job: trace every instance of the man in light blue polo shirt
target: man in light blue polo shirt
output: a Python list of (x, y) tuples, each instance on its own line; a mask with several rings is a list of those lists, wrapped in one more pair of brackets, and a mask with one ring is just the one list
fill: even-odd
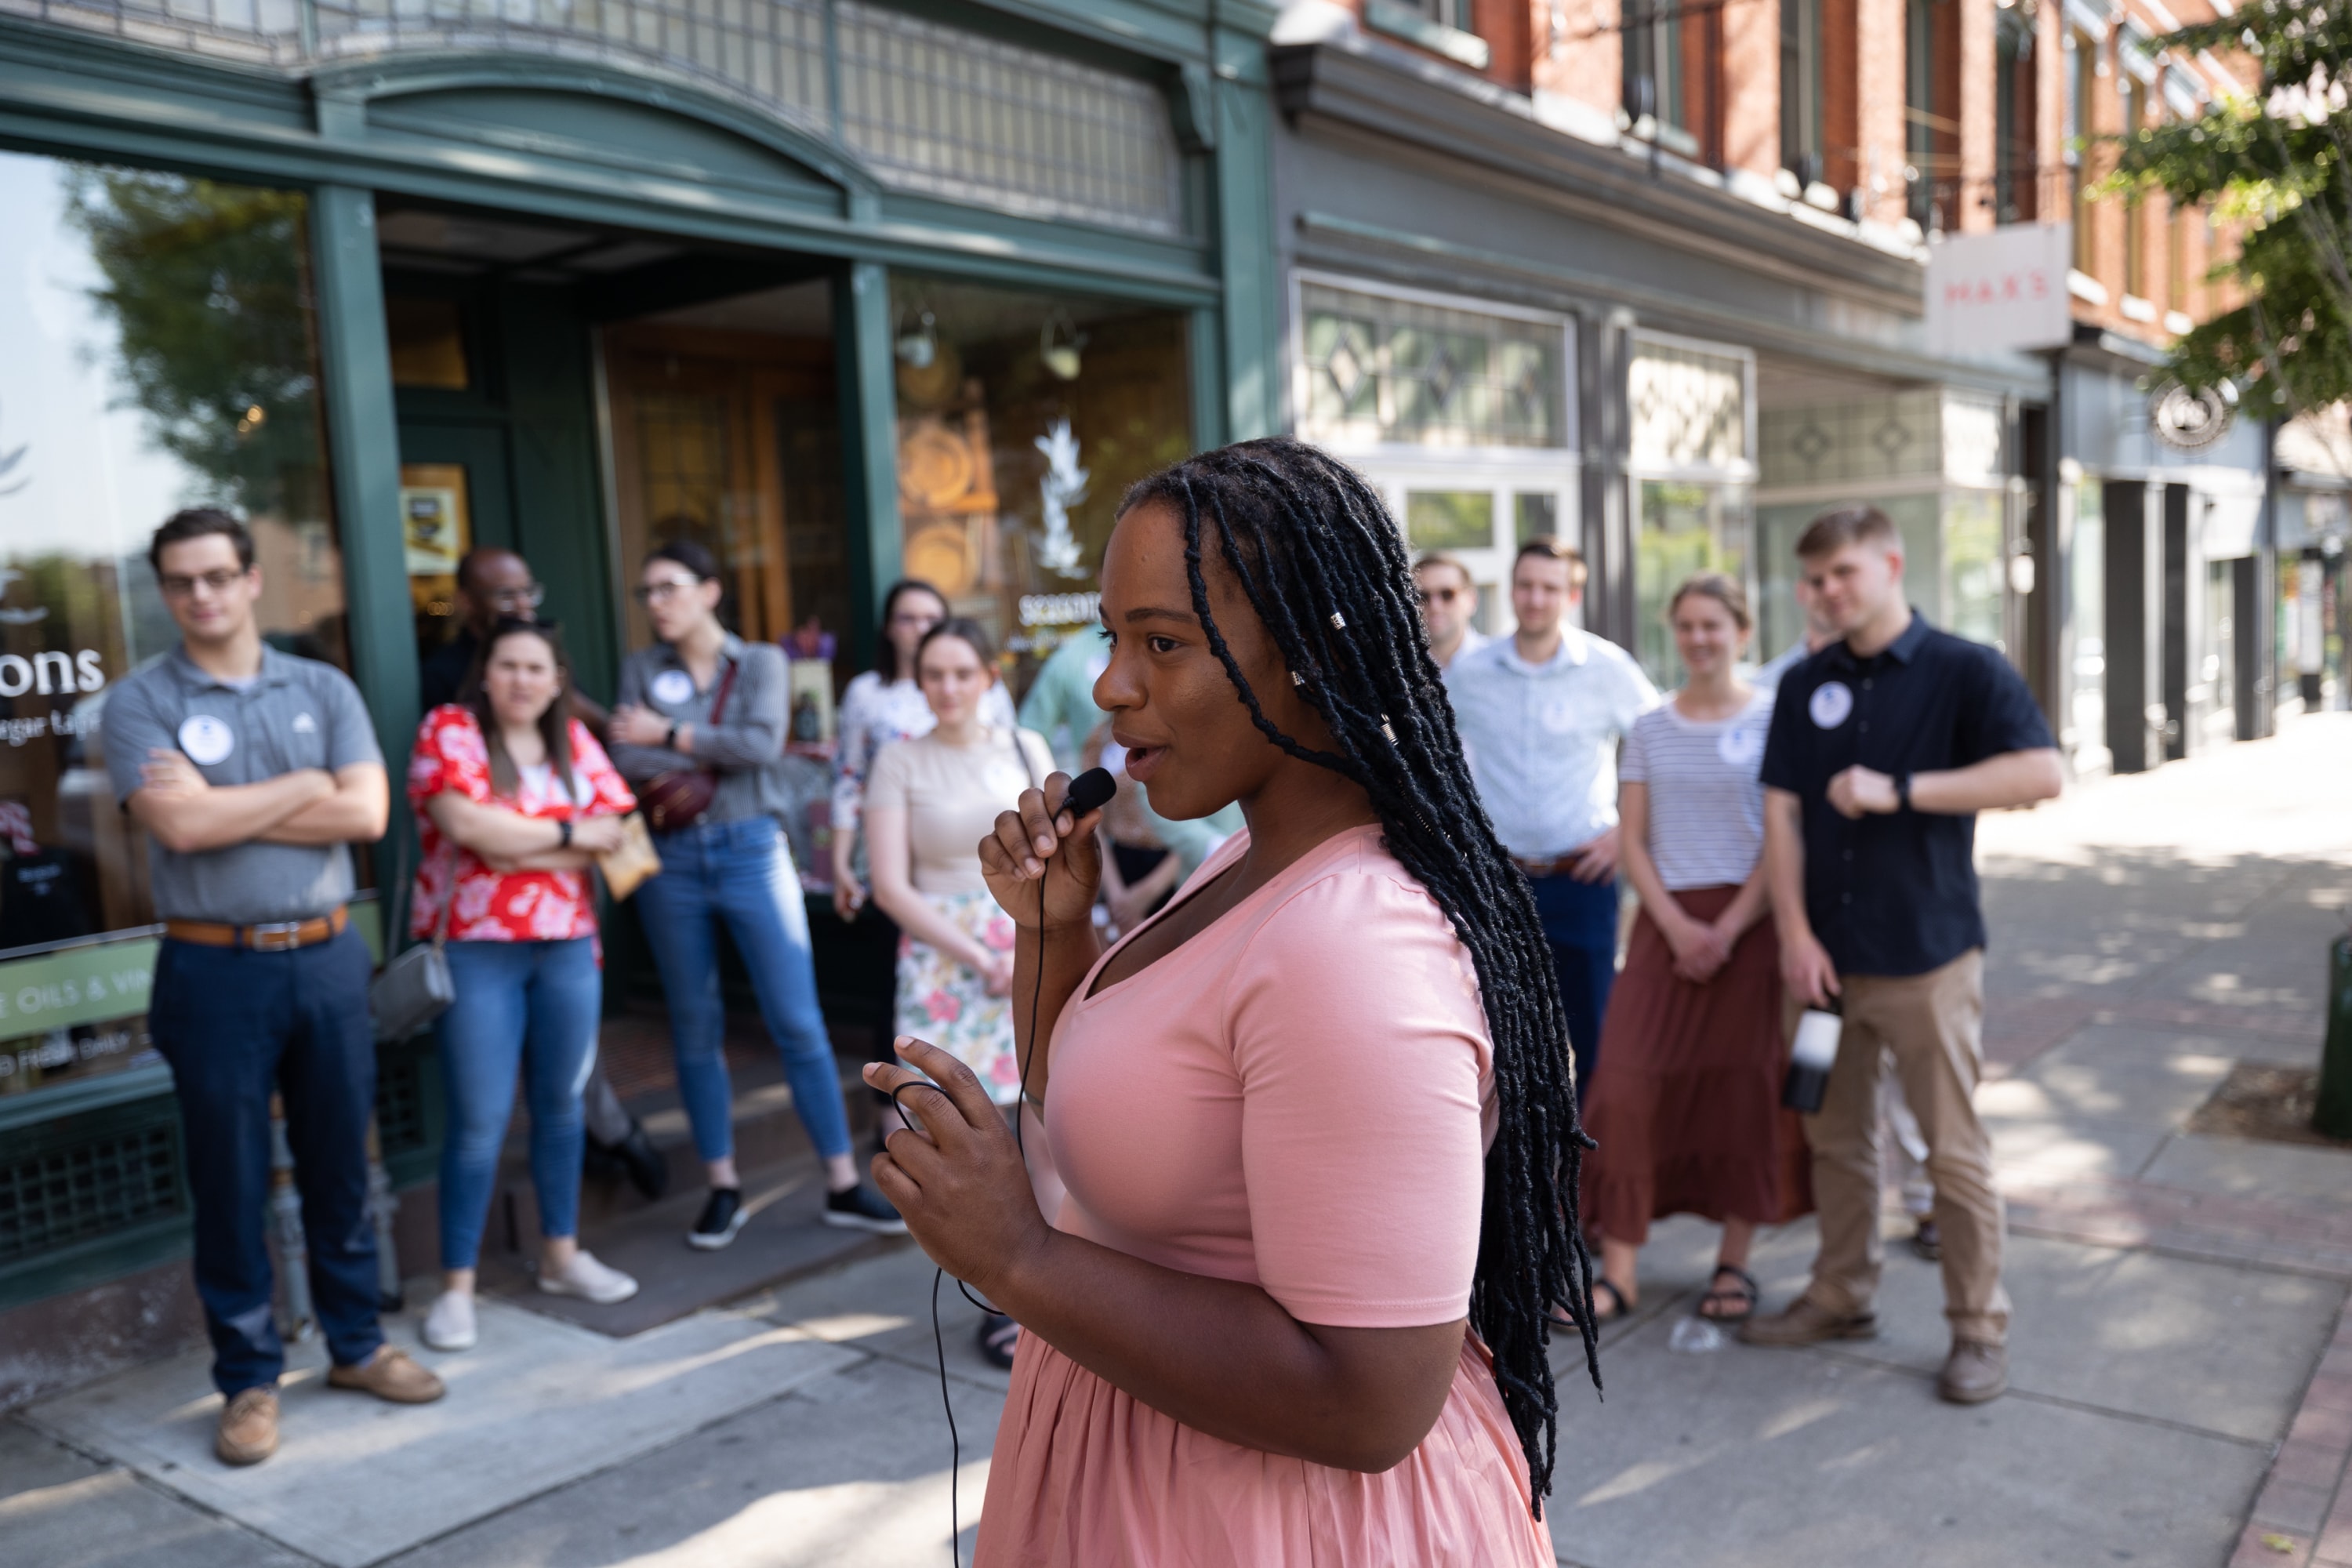
[(1517, 626), (1514, 636), (1458, 655), (1444, 672), (1474, 779), (1499, 839), (1529, 878), (1553, 954), (1581, 1095), (1590, 1079), (1615, 965), (1617, 915), (1616, 748), (1636, 718), (1658, 700), (1658, 692), (1626, 651), (1566, 623), (1584, 590), (1586, 566), (1576, 549), (1549, 537), (1523, 543), (1514, 563), (1510, 590)]

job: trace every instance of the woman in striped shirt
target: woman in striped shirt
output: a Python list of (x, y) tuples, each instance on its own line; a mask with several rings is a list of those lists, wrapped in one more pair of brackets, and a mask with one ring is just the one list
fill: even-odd
[(1728, 576), (1701, 573), (1678, 586), (1667, 615), (1688, 680), (1677, 693), (1640, 718), (1628, 734), (1620, 768), (1621, 860), (1642, 902), (1624, 971), (1616, 984), (1587, 1105), (1587, 1124), (1601, 1148), (1586, 1163), (1587, 1212), (1603, 1238), (1603, 1278), (1594, 1285), (1595, 1311), (1604, 1321), (1631, 1310), (1637, 1300), (1636, 1257), (1654, 1218), (1691, 1212), (1723, 1225), (1717, 1268), (1697, 1311), (1730, 1322), (1752, 1311), (1758, 1287), (1745, 1268), (1755, 1226), (1792, 1218), (1811, 1206), (1801, 1124), (1778, 1103), (1785, 1059), (1777, 952), (1762, 872), (1762, 794), (1759, 772), (1773, 700), (1734, 673), (1752, 626), (1744, 590)]

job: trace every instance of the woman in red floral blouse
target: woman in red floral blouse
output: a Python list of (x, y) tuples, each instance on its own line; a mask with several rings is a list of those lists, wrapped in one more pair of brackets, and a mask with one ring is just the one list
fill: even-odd
[(581, 1090), (593, 1060), (601, 1006), (601, 955), (587, 865), (621, 843), (621, 818), (636, 802), (587, 728), (569, 716), (570, 669), (552, 626), (509, 619), (492, 628), (457, 702), (434, 709), (421, 722), (407, 780), (424, 852), (414, 894), (413, 935), (431, 937), (446, 913), (447, 955), (457, 997), (439, 1023), (449, 1126), (441, 1164), (439, 1203), (444, 1288), (423, 1329), (425, 1343), (442, 1351), (471, 1348), (477, 1338), (474, 1291), (479, 1243), (520, 1068), (531, 1109), (530, 1157), (543, 1238), (537, 1284), (541, 1290), (611, 1304), (635, 1294), (637, 1282), (578, 1248), (576, 1232), (583, 1140)]

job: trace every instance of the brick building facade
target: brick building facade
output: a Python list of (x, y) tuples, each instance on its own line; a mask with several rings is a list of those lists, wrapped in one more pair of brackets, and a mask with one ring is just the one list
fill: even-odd
[[(1703, 565), (1741, 573), (1761, 596), (1764, 658), (1796, 634), (1788, 546), (1805, 521), (1833, 501), (1873, 500), (1895, 515), (1910, 544), (1912, 595), (1931, 619), (2001, 646), (2032, 679), (2080, 768), (2137, 767), (2269, 725), (2273, 584), (2267, 433), (2220, 408), (2195, 431), (2159, 421), (2149, 374), (2168, 338), (2228, 300), (2203, 277), (2229, 240), (2203, 214), (2093, 192), (2115, 153), (2097, 141), (2236, 91), (2223, 61), (2160, 55), (2152, 40), (2206, 5), (2168, 12), (2142, 0), (1295, 0), (1275, 33), (1276, 231), (1290, 274), (1293, 426), (1354, 455), (1389, 490), (1416, 543), (1448, 543), (1498, 585), (1514, 536), (1548, 513), (1581, 541), (1599, 574), (1587, 616), (1670, 680), (1672, 655), (1655, 613), (1675, 579)], [(2071, 341), (2033, 350), (1939, 356), (1927, 351), (1924, 275), (1931, 246), (2008, 224), (2072, 224)], [(1544, 434), (1437, 409), (1447, 394), (1415, 367), (1498, 354), (1530, 322), (1549, 322), (1569, 422)]]

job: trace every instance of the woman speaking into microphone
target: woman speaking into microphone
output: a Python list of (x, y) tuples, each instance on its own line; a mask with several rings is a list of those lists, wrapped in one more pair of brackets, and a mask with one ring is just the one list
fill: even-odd
[(1095, 816), (1060, 812), (1066, 779), (1027, 792), (980, 848), (991, 891), (1018, 925), (1013, 998), (1024, 1082), (1069, 1194), (1057, 1216), (1040, 1215), (1013, 1137), (963, 1064), (919, 1040), (899, 1044), (908, 1064), (866, 1069), (922, 1126), (893, 1134), (874, 1173), (927, 1252), (1024, 1328), (996, 1441), (975, 1561), (980, 1565), (1551, 1563), (1540, 1514), (1552, 1468), (1558, 1410), (1545, 1349), (1557, 1312), (1592, 1322), (1575, 1210), (1580, 1140), (1565, 1025), (1533, 900), (1479, 807), (1419, 617), (1400, 530), (1357, 474), (1304, 444), (1265, 439), (1192, 458), (1131, 490), (1104, 558), (1101, 611), (1114, 645), (1093, 694), (1160, 814), (1190, 820), (1238, 800), (1248, 826), (1206, 861), (1172, 902), (1104, 952), (1091, 920), (1099, 864)]

